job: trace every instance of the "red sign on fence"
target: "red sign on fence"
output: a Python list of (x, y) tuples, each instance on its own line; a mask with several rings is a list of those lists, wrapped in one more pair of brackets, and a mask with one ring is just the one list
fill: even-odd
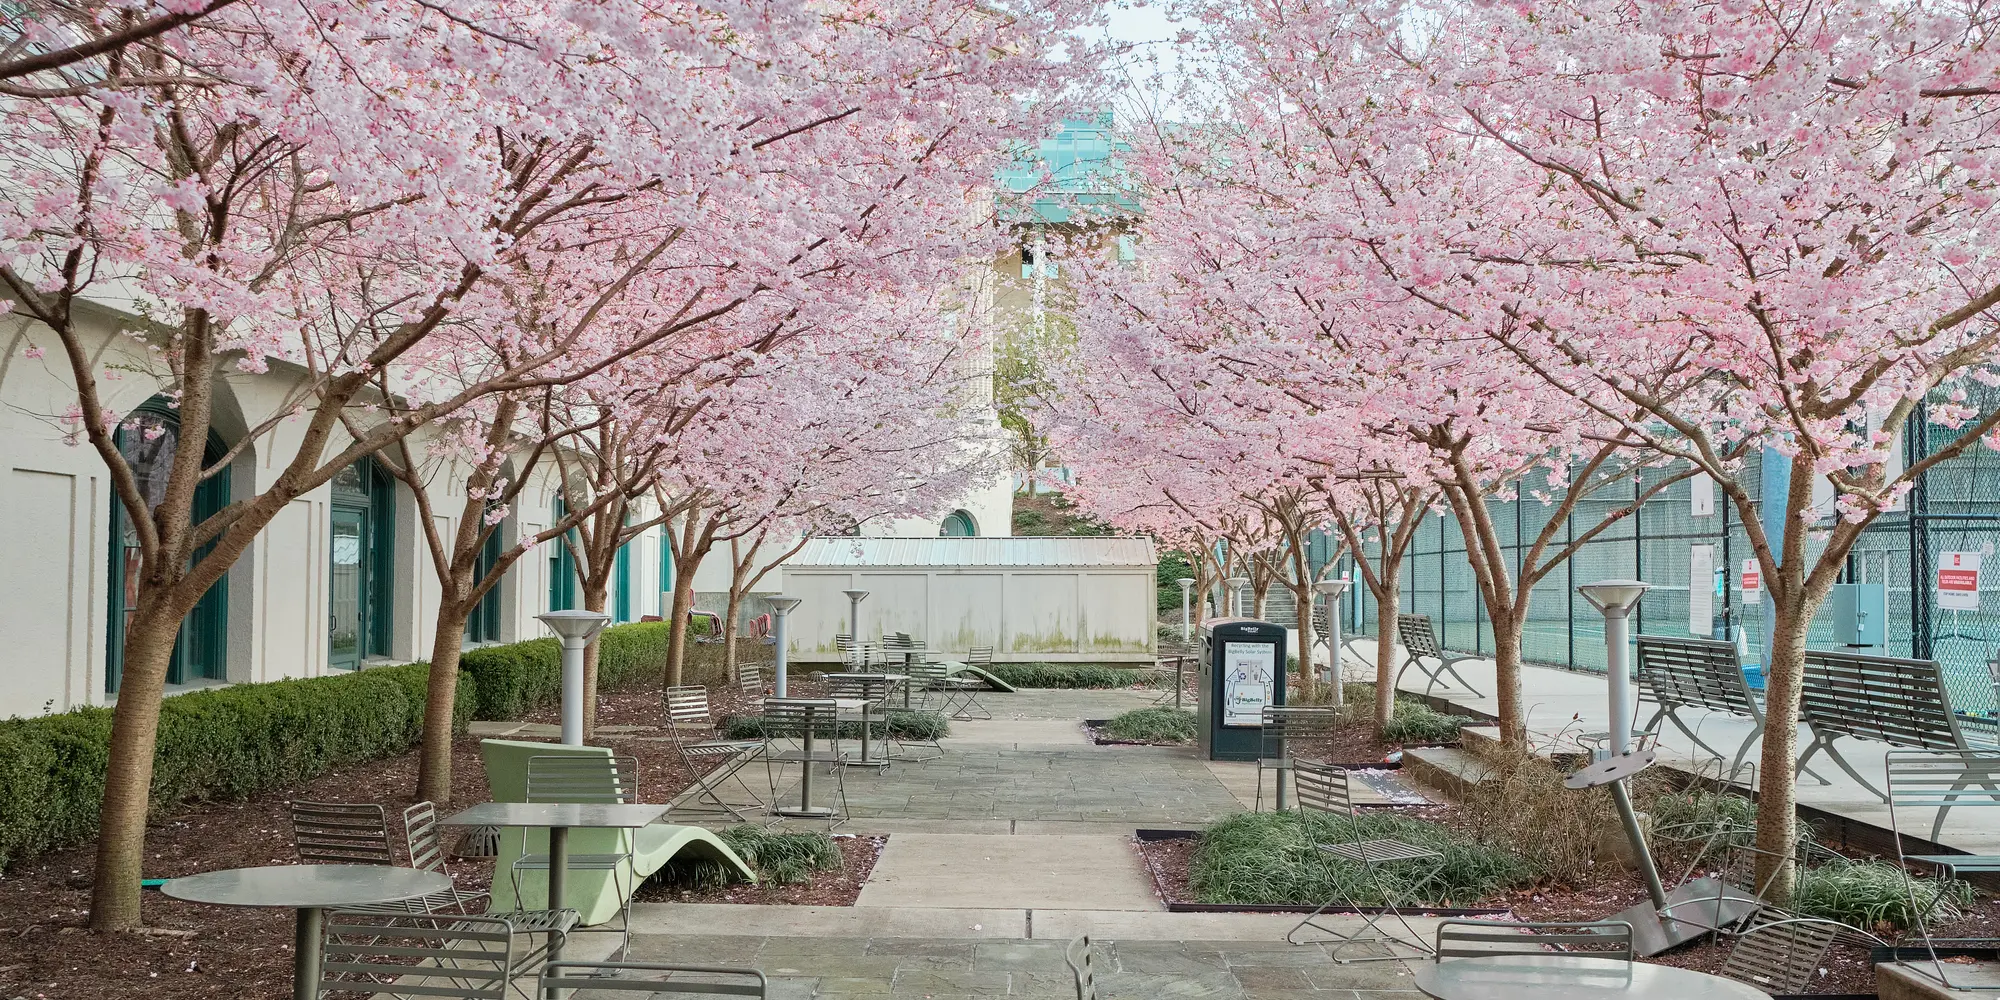
[(1753, 604), (1761, 602), (1761, 566), (1757, 558), (1745, 559), (1739, 576), (1742, 598), (1745, 604)]
[(1941, 552), (1937, 580), (1937, 605), (1942, 609), (1978, 611), (1980, 604), (1979, 593), (1982, 552)]

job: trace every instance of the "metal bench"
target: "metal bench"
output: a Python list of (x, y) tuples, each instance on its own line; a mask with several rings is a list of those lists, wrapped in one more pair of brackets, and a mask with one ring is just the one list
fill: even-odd
[[(1448, 654), (1439, 646), (1429, 616), (1417, 614), (1397, 614), (1397, 624), (1399, 639), (1406, 652), (1406, 657), (1395, 679), (1395, 686), (1399, 687), (1402, 675), (1413, 665), (1430, 679), (1423, 694), (1429, 695), (1434, 688), (1443, 682), (1442, 675), (1449, 672), (1458, 682), (1459, 686), (1477, 698), (1484, 697), (1455, 670), (1455, 663), (1464, 661), (1481, 659), (1477, 656)], [(1438, 665), (1435, 669), (1425, 666), (1421, 660), (1426, 657), (1437, 659)]]
[(1743, 765), (1744, 757), (1765, 731), (1764, 711), (1746, 681), (1734, 643), (1724, 641), (1640, 636), (1637, 640), (1639, 702), (1654, 701), (1660, 708), (1641, 729), (1657, 732), (1657, 724), (1664, 718), (1717, 760), (1726, 758), (1724, 753), (1706, 742), (1677, 713), (1680, 708), (1696, 708), (1750, 718), (1754, 727), (1735, 752), (1723, 780), (1732, 780)]
[(1812, 741), (1798, 759), (1798, 770), (1805, 770), (1806, 761), (1823, 749), (1847, 774), (1887, 804), (1890, 796), (1864, 779), (1838, 752), (1833, 741), (1843, 735), (1875, 740), (1897, 747), (1937, 751), (1968, 751), (1940, 668), (1935, 661), (1896, 658), (1827, 650), (1806, 650), (1800, 718), (1812, 730)]

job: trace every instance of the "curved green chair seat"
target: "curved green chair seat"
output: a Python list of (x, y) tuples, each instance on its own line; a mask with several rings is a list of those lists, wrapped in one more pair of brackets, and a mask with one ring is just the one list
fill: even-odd
[(999, 678), (986, 669), (961, 662), (948, 661), (941, 664), (945, 667), (947, 676), (954, 676), (962, 674), (973, 676), (987, 683), (995, 691), (1011, 693), (1017, 690), (1014, 686)]
[[(571, 854), (633, 853), (630, 871), (569, 871), (565, 891), (565, 905), (578, 910), (583, 925), (604, 923), (620, 912), (620, 887), (634, 886), (681, 855), (710, 860), (738, 872), (746, 882), (755, 882), (755, 874), (733, 850), (715, 834), (704, 827), (656, 823), (638, 830), (578, 829), (571, 831), (567, 847)], [(527, 761), (532, 757), (557, 755), (610, 756), (609, 748), (568, 746), (539, 742), (483, 740), (480, 749), (493, 802), (525, 802)], [(546, 871), (531, 870), (520, 872), (521, 898), (517, 901), (510, 872), (514, 861), (526, 853), (546, 852), (547, 831), (539, 829), (509, 829), (501, 831), (500, 847), (494, 871), (490, 912), (547, 908)]]

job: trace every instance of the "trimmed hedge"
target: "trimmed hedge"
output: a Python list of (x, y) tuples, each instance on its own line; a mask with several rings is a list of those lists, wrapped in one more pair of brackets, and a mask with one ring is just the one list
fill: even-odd
[(1094, 664), (1022, 663), (995, 663), (985, 668), (996, 677), (1017, 688), (1102, 689), (1129, 687), (1137, 685), (1158, 687), (1164, 683), (1163, 675), (1158, 670), (1108, 667)]
[[(429, 665), (413, 664), (318, 678), (241, 685), (172, 696), (162, 703), (150, 805), (156, 817), (194, 801), (235, 798), (302, 783), (332, 768), (384, 757), (411, 748), (421, 732)], [(46, 717), (0, 721), (0, 864), (83, 841), (96, 833), (107, 764), (112, 709), (92, 707)], [(461, 677), (453, 722), (460, 728), (473, 717), (476, 685)]]
[[(474, 718), (485, 720), (518, 719), (543, 706), (556, 703), (560, 697), (560, 642), (553, 637), (467, 650), (461, 655), (460, 674), (475, 677), (478, 697)], [(599, 636), (599, 691), (614, 691), (641, 679), (655, 680), (668, 655), (669, 629), (664, 622), (621, 625), (605, 629)]]
[[(419, 663), (304, 679), (239, 685), (171, 696), (162, 705), (151, 794), (152, 815), (163, 816), (189, 802), (243, 798), (260, 792), (298, 785), (334, 768), (392, 756), (415, 747), (421, 733), (430, 666)], [(84, 841), (97, 833), (113, 710), (93, 707), (39, 718), (0, 720), (0, 872), (12, 861)], [(465, 651), (456, 692), (453, 728), (462, 730), (473, 719), (515, 719), (559, 698), (560, 650), (556, 639), (539, 639)], [(668, 629), (662, 622), (607, 628), (601, 636), (600, 690), (657, 680), (666, 657)]]

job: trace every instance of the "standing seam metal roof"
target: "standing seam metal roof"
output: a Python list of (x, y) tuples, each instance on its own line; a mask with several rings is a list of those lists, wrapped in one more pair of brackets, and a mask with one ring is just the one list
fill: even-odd
[(813, 537), (801, 551), (785, 562), (787, 568), (948, 567), (970, 568), (1001, 567), (1155, 567), (1158, 558), (1151, 538), (1090, 536), (938, 537), (909, 537)]

